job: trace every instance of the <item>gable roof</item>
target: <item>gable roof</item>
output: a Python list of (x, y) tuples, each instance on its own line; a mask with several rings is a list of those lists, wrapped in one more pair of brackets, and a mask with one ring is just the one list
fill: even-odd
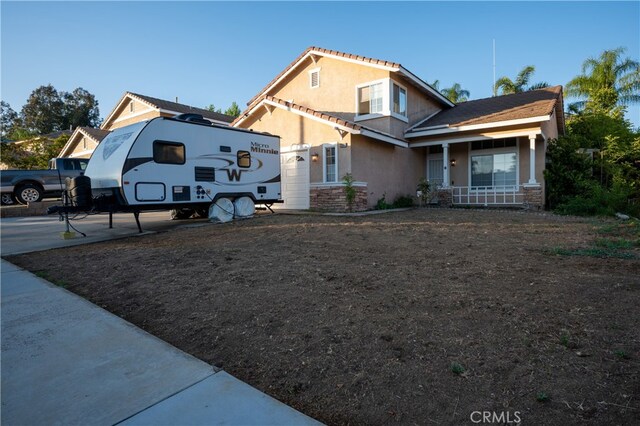
[(333, 115), (290, 102), (268, 95), (263, 95), (252, 103), (250, 107), (231, 124), (232, 127), (236, 127), (261, 107), (264, 105), (269, 107), (278, 108), (306, 117), (330, 126), (337, 130), (349, 133), (362, 135), (403, 147), (408, 147), (408, 143), (403, 139), (399, 139), (390, 134), (373, 129)]
[(192, 113), (202, 115), (205, 119), (222, 124), (230, 124), (234, 119), (234, 117), (200, 108), (165, 100), (131, 92), (126, 92), (101, 125), (101, 129), (106, 126), (120, 109), (127, 99), (134, 99), (149, 106), (151, 108), (165, 113), (174, 114)]
[(302, 53), (271, 81), (255, 96), (246, 104), (250, 106), (276, 85), (309, 57), (322, 56), (360, 64), (399, 73), (405, 77), (417, 87), (441, 103), (450, 107), (455, 105), (438, 91), (432, 87), (427, 83), (406, 69), (399, 63), (356, 55), (333, 50), (326, 49), (319, 47), (311, 46)]
[(67, 142), (61, 150), (57, 157), (65, 157), (70, 154), (71, 151), (73, 151), (81, 139), (80, 136), (85, 136), (95, 141), (98, 145), (111, 131), (106, 130), (83, 126), (76, 128)]
[[(405, 134), (406, 137), (417, 136), (416, 133), (424, 134), (425, 132), (444, 133), (451, 131), (463, 131), (465, 126), (506, 125), (528, 122), (536, 122), (548, 120), (551, 114), (559, 109), (558, 120), (562, 120), (562, 86), (554, 86), (537, 90), (469, 101), (458, 104), (454, 107), (440, 112), (429, 117), (416, 125)], [(559, 122), (559, 128), (563, 128), (563, 122)]]

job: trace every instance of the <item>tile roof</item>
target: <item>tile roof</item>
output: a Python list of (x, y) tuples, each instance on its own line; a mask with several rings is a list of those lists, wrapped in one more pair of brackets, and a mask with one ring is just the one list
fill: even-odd
[(514, 94), (469, 101), (458, 104), (452, 108), (444, 110), (415, 126), (407, 135), (433, 126), (445, 126), (454, 127), (470, 125), (483, 124), (544, 116), (550, 115), (556, 107), (558, 100), (562, 101), (562, 86), (554, 86), (542, 89)]
[(82, 126), (80, 129), (81, 130), (92, 138), (99, 143), (100, 142), (110, 133), (110, 131), (96, 128)]
[(257, 101), (266, 90), (288, 72), (297, 65), (299, 61), (305, 57), (309, 52), (317, 52), (323, 54), (331, 55), (353, 60), (357, 60), (366, 63), (394, 68), (401, 68), (401, 64), (394, 62), (361, 56), (314, 46), (311, 46), (304, 51), (283, 70), (251, 99), (246, 105), (250, 105)]
[(319, 111), (300, 105), (290, 102), (268, 95), (263, 95), (253, 102), (251, 106), (238, 117), (234, 121), (230, 126), (235, 126), (236, 123), (249, 116), (258, 105), (264, 100), (276, 103), (289, 109), (294, 109), (301, 112), (318, 118), (330, 123), (334, 123), (340, 126), (355, 130), (357, 132), (364, 130), (403, 142), (407, 142), (404, 139), (398, 138), (390, 134), (365, 126), (350, 121), (325, 112)]
[(158, 108), (183, 113), (192, 113), (199, 114), (208, 119), (230, 123), (234, 120), (234, 117), (200, 108), (174, 102), (160, 99), (144, 95), (137, 94), (132, 92), (127, 92), (127, 93), (144, 101)]

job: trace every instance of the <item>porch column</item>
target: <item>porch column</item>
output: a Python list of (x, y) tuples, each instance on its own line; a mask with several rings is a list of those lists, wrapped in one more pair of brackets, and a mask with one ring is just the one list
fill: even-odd
[(535, 153), (536, 134), (529, 134), (530, 152), (530, 175), (529, 179), (528, 184), (537, 184), (535, 176), (536, 164), (535, 166), (536, 158), (535, 160), (536, 151)]
[(448, 143), (444, 143), (442, 144), (443, 150), (443, 188), (448, 188), (450, 184), (449, 185), (450, 180), (449, 171), (449, 145)]

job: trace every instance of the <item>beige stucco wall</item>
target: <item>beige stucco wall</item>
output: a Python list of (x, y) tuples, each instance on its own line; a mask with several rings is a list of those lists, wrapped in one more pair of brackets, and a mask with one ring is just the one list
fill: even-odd
[(322, 145), (326, 143), (338, 143), (338, 178), (340, 179), (347, 173), (351, 172), (351, 137), (348, 133), (343, 139), (339, 133), (330, 126), (314, 120), (277, 108), (270, 113), (264, 109), (255, 113), (242, 123), (242, 128), (248, 128), (253, 130), (266, 132), (280, 136), (281, 149), (297, 145), (310, 144), (310, 160), (312, 154), (317, 153), (319, 157), (317, 161), (310, 161), (310, 179), (311, 183), (321, 183), (323, 179), (322, 167), (323, 163), (323, 152)]
[(406, 195), (415, 196), (417, 184), (421, 176), (425, 176), (425, 154), (423, 148), (413, 149), (396, 146), (359, 135), (353, 135), (351, 148), (352, 154), (352, 172), (355, 180), (368, 183), (368, 200), (369, 206), (374, 206), (378, 200), (386, 193), (385, 199), (390, 203), (398, 196)]
[[(406, 80), (395, 73), (365, 65), (353, 63), (327, 57), (318, 57), (316, 63), (309, 58), (285, 79), (267, 93), (272, 96), (346, 119), (354, 122), (356, 115), (356, 86), (366, 83), (389, 78), (407, 90), (407, 110), (409, 123), (391, 116), (361, 121), (357, 123), (394, 135), (402, 138), (406, 129), (410, 126), (439, 110), (440, 106), (421, 92)], [(320, 68), (320, 86), (311, 89), (309, 71)]]
[(162, 114), (158, 111), (154, 110), (147, 113), (127, 118), (125, 118), (131, 114), (125, 114), (121, 117), (116, 117), (116, 119), (124, 118), (122, 121), (112, 122), (110, 126), (105, 128), (105, 130), (112, 130), (126, 126), (132, 124), (147, 120), (161, 116), (171, 116), (166, 114)]
[[(134, 99), (125, 101), (115, 112), (108, 122), (103, 124), (102, 129), (111, 130), (122, 127), (142, 121), (161, 116), (160, 112), (152, 108), (148, 105), (137, 100)], [(131, 111), (130, 106), (132, 102), (134, 106), (133, 111)], [(164, 116), (169, 116), (166, 114), (161, 114)], [(139, 113), (144, 112), (143, 115)]]
[[(97, 143), (94, 140), (83, 135), (81, 138), (77, 138), (77, 140), (72, 142), (74, 144), (72, 149), (68, 156), (78, 158), (90, 158), (92, 151), (97, 147)], [(91, 152), (84, 152), (89, 151)]]

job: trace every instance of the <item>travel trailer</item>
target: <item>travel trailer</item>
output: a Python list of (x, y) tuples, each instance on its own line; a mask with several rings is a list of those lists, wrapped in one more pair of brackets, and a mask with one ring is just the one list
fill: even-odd
[(253, 212), (253, 204), (262, 204), (268, 206), (281, 200), (280, 174), (280, 140), (278, 136), (212, 124), (193, 114), (185, 114), (172, 118), (160, 117), (113, 130), (98, 146), (93, 153), (85, 172), (86, 176), (75, 178), (68, 183), (70, 205), (51, 210), (50, 212), (78, 211), (82, 210), (139, 212), (143, 210), (172, 210), (177, 213), (177, 218), (185, 218), (196, 212), (206, 216), (211, 206), (216, 206), (226, 214), (231, 209), (246, 211)]

